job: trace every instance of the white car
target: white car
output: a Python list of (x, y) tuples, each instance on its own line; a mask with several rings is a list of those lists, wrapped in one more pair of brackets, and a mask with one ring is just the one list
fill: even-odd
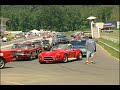
[(5, 37), (3, 37), (2, 40), (3, 42), (7, 42), (7, 38)]

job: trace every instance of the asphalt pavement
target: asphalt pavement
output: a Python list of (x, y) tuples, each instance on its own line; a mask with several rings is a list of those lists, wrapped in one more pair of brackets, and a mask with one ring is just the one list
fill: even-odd
[(40, 64), (38, 61), (38, 59), (36, 59), (29, 61), (19, 60), (21, 61), (14, 61), (6, 64), (5, 68), (1, 69), (1, 85), (120, 85), (119, 80), (119, 60), (118, 60), (113, 57), (100, 47), (97, 44), (97, 51), (95, 54), (95, 60), (94, 58), (95, 63), (93, 64), (85, 64), (86, 57), (85, 59), (85, 57), (81, 60), (76, 61), (78, 60), (73, 59), (67, 63), (63, 63), (47, 64)]

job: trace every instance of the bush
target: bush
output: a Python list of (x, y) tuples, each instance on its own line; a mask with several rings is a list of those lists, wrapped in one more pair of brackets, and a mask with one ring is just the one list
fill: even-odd
[(10, 41), (14, 38), (10, 35), (7, 35), (6, 37), (8, 41)]

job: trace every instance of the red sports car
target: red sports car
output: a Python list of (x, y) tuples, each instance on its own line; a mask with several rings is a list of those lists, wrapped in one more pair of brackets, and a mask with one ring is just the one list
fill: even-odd
[(11, 50), (0, 50), (0, 69), (4, 68), (5, 64), (9, 62), (13, 61), (14, 57), (13, 55), (12, 57)]
[(42, 52), (38, 55), (38, 59), (40, 63), (48, 63), (63, 62), (68, 62), (68, 58), (76, 58), (78, 60), (82, 59), (82, 57), (81, 50), (79, 49), (74, 49), (72, 45), (70, 44), (60, 44), (56, 46), (53, 46), (50, 51), (46, 51)]

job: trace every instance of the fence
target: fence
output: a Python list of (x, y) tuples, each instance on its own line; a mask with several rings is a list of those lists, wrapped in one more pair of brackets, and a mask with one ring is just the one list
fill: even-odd
[(101, 36), (101, 38), (108, 40), (109, 40), (115, 43), (119, 43), (119, 40), (118, 39), (110, 38), (109, 38), (105, 36)]
[(97, 41), (99, 42), (112, 49), (118, 52), (120, 52), (120, 51), (113, 47), (108, 45), (108, 44), (105, 43), (101, 41)]

